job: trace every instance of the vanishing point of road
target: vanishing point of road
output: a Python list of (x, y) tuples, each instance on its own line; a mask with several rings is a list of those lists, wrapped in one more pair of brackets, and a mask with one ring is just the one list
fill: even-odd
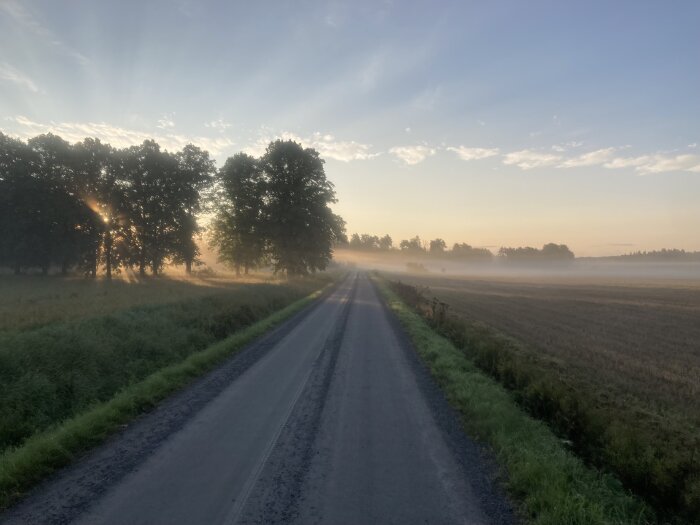
[(161, 524), (310, 523), (347, 524), (399, 523), (476, 524), (514, 522), (511, 506), (493, 478), (495, 470), (487, 455), (463, 433), (458, 415), (451, 410), (368, 277), (362, 273), (350, 275), (324, 297), (187, 388), (172, 397), (71, 466), (58, 472), (1, 517), (0, 523)]

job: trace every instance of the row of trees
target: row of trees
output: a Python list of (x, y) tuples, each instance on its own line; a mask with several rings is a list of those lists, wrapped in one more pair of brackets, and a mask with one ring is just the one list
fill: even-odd
[(189, 144), (177, 153), (164, 152), (156, 142), (149, 140), (138, 146), (120, 149), (90, 138), (73, 145), (53, 134), (39, 135), (26, 143), (0, 133), (0, 265), (13, 268), (15, 273), (38, 267), (46, 274), (51, 266), (59, 266), (64, 273), (75, 266), (93, 277), (102, 264), (107, 276), (123, 267), (136, 268), (143, 276), (148, 268), (156, 275), (167, 261), (183, 263), (190, 271), (198, 255), (195, 236), (201, 230), (196, 220), (204, 205), (204, 195), (214, 182), (215, 167), (207, 152)]
[[(418, 236), (400, 241), (398, 247), (394, 247), (392, 238), (388, 235), (381, 237), (375, 235), (354, 233), (348, 242), (338, 247), (361, 251), (388, 252), (401, 253), (416, 256), (430, 256), (445, 259), (489, 261), (495, 257), (491, 251), (485, 248), (474, 247), (466, 243), (454, 243), (451, 249), (448, 249), (447, 243), (440, 237), (429, 241), (424, 241)], [(574, 255), (567, 246), (551, 243), (545, 245), (540, 249), (529, 247), (510, 248), (506, 247), (500, 248), (497, 255), (504, 260), (515, 261), (573, 260)]]
[(549, 243), (544, 245), (542, 249), (538, 249), (531, 247), (527, 247), (509, 248), (503, 247), (499, 250), (498, 255), (509, 262), (528, 262), (551, 261), (572, 261), (575, 257), (574, 253), (566, 245), (562, 244)]
[(319, 153), (289, 141), (271, 143), (265, 155), (258, 160), (243, 154), (230, 158), (219, 171), (207, 152), (189, 144), (175, 154), (164, 150), (152, 140), (120, 150), (91, 137), (73, 145), (53, 134), (40, 135), (24, 142), (0, 133), (0, 266), (12, 268), (16, 274), (34, 268), (47, 274), (51, 267), (59, 267), (64, 274), (74, 267), (94, 277), (102, 266), (107, 277), (125, 268), (158, 274), (166, 263), (184, 264), (188, 273), (198, 261), (197, 237), (203, 230), (197, 219), (205, 212), (216, 211), (212, 244), (220, 249), (221, 260), (246, 269), (269, 263), (277, 270), (296, 275), (326, 268), (333, 244), (344, 240), (344, 222), (328, 208), (336, 200), (332, 184), (326, 178)]
[(700, 252), (690, 252), (680, 249), (660, 249), (662, 250), (644, 251), (640, 251), (612, 257), (610, 258), (628, 261), (638, 261), (673, 262), (689, 262), (700, 261)]

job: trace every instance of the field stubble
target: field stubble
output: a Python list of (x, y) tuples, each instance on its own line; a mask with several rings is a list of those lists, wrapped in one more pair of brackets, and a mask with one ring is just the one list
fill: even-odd
[(609, 283), (526, 282), (513, 279), (487, 280), (441, 277), (395, 275), (399, 279), (421, 290), (425, 300), (419, 307), (428, 318), (432, 316), (430, 302), (434, 297), (448, 305), (448, 315), (438, 328), (465, 349), (479, 365), (507, 385), (533, 414), (548, 420), (573, 443), (574, 448), (588, 460), (615, 471), (628, 485), (658, 506), (700, 517), (700, 329), (700, 285), (697, 281), (665, 283), (651, 281)]

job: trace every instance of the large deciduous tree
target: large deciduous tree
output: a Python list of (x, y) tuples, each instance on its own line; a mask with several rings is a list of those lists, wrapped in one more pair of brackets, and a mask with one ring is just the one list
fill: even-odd
[(269, 145), (260, 162), (266, 181), (265, 229), (271, 259), (275, 272), (285, 271), (289, 276), (302, 275), (326, 268), (332, 256), (333, 242), (344, 236), (344, 221), (330, 210), (330, 204), (336, 202), (333, 184), (326, 178), (323, 161), (316, 150), (301, 147), (297, 142), (277, 140)]
[(222, 204), (213, 226), (212, 245), (218, 248), (221, 260), (239, 269), (257, 265), (263, 258), (270, 260), (275, 272), (283, 272), (290, 276), (304, 275), (326, 268), (331, 258), (333, 244), (345, 240), (343, 220), (332, 212), (330, 205), (336, 201), (333, 185), (326, 177), (322, 160), (317, 152), (292, 141), (277, 140), (269, 145), (264, 155), (259, 160), (242, 153), (227, 160), (219, 175)]
[(220, 205), (212, 230), (211, 245), (218, 248), (220, 260), (235, 268), (238, 275), (242, 267), (247, 274), (249, 269), (257, 267), (263, 261), (266, 244), (264, 226), (265, 208), (265, 181), (258, 160), (244, 153), (239, 153), (227, 160), (219, 172), (220, 184)]

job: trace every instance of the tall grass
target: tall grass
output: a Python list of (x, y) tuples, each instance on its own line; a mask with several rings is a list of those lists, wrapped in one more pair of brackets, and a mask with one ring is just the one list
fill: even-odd
[(172, 304), (138, 307), (108, 315), (54, 324), (31, 330), (0, 333), (0, 451), (11, 446), (19, 446), (29, 437), (109, 399), (122, 389), (138, 382), (159, 369), (178, 362), (303, 297), (321, 286), (323, 281), (307, 279), (278, 285), (266, 284), (239, 286), (236, 291)]

